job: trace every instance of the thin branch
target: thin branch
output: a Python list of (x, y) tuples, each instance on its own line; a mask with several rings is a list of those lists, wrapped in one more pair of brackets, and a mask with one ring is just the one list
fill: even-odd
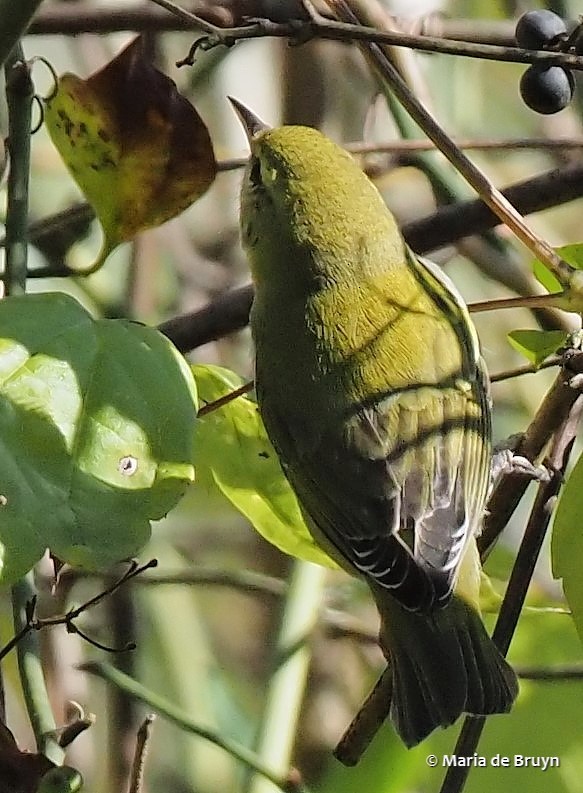
[(69, 623), (79, 617), (83, 612), (96, 605), (109, 596), (118, 590), (120, 586), (142, 574), (145, 571), (156, 567), (158, 563), (156, 559), (153, 559), (144, 564), (139, 565), (134, 561), (131, 562), (126, 572), (108, 587), (76, 608), (71, 610), (64, 616), (42, 620), (43, 627), (53, 625)]
[[(281, 579), (248, 570), (227, 570), (207, 567), (150, 575), (140, 575), (131, 579), (131, 583), (141, 586), (160, 586), (181, 584), (189, 586), (215, 586), (233, 589), (243, 594), (255, 596), (257, 595), (273, 597), (278, 599), (286, 595), (288, 588), (287, 583)], [(78, 580), (93, 577), (103, 578), (103, 576), (75, 570), (71, 570), (61, 574), (61, 584), (70, 585)]]
[(514, 668), (520, 678), (543, 683), (548, 682), (552, 683), (561, 682), (578, 681), (583, 680), (583, 664), (563, 664), (544, 667), (520, 666)]
[(144, 770), (146, 755), (151, 736), (151, 729), (155, 718), (155, 714), (149, 714), (142, 723), (138, 731), (135, 752), (130, 777), (130, 783), (128, 793), (141, 793), (143, 784)]
[[(346, 42), (362, 42), (370, 44), (397, 46), (428, 52), (507, 62), (530, 64), (535, 63), (559, 64), (572, 69), (583, 69), (583, 58), (574, 54), (557, 52), (525, 50), (515, 46), (508, 47), (426, 36), (414, 35), (392, 30), (383, 30), (368, 24), (361, 24), (356, 16), (351, 17), (340, 14), (338, 3), (327, 3), (339, 16), (339, 21), (314, 12), (307, 22), (297, 18), (285, 23), (275, 22), (269, 19), (259, 18), (252, 23), (228, 27), (221, 27), (210, 24), (200, 15), (189, 15), (194, 25), (207, 31), (207, 35), (195, 42), (189, 54), (177, 65), (192, 65), (198, 51), (207, 51), (217, 46), (231, 46), (241, 41), (267, 37), (287, 38), (296, 43), (303, 43), (314, 38)], [(166, 7), (166, 0), (152, 0)]]
[(199, 409), (197, 414), (199, 418), (204, 416), (221, 408), (233, 401), (239, 397), (248, 393), (254, 389), (255, 385), (255, 381), (248, 381), (238, 388), (212, 402), (206, 404)]
[(301, 783), (291, 786), (294, 775), (280, 776), (261, 764), (255, 753), (225, 736), (193, 721), (188, 714), (164, 698), (146, 688), (132, 678), (105, 662), (90, 662), (79, 665), (78, 668), (103, 680), (117, 687), (131, 697), (143, 703), (162, 717), (178, 726), (182, 730), (197, 735), (223, 749), (233, 757), (255, 772), (264, 776), (285, 793), (307, 793), (307, 789)]
[(94, 714), (85, 715), (81, 708), (77, 706), (79, 712), (79, 716), (71, 721), (65, 726), (56, 730), (59, 746), (64, 749), (71, 745), (76, 738), (95, 724), (96, 718)]
[(544, 308), (556, 305), (560, 306), (560, 300), (563, 293), (546, 293), (535, 295), (528, 295), (508, 298), (492, 299), (467, 304), (468, 311), (471, 313), (477, 313), (497, 310), (523, 307), (530, 308)]
[[(583, 148), (583, 137), (578, 137), (550, 138), (494, 138), (490, 139), (472, 138), (464, 138), (454, 139), (454, 143), (459, 149), (481, 151), (538, 150), (566, 150)], [(347, 143), (344, 147), (348, 151), (354, 154), (378, 154), (382, 153), (397, 154), (413, 152), (433, 151), (436, 147), (432, 141), (423, 139), (400, 139), (388, 142), (372, 143), (357, 141)], [(245, 163), (246, 159), (242, 161), (224, 161), (218, 164), (219, 170), (231, 170)]]
[(552, 356), (552, 357), (536, 366), (529, 364), (489, 375), (491, 383), (501, 382), (528, 374), (535, 374), (542, 370), (555, 367), (561, 364), (561, 359), (556, 356)]
[(393, 690), (393, 676), (391, 666), (386, 666), (382, 673), (338, 743), (333, 752), (335, 757), (346, 766), (350, 767), (357, 764), (388, 716), (388, 708), (387, 703), (391, 702)]
[[(462, 150), (485, 151), (501, 151), (544, 150), (548, 151), (577, 150), (583, 148), (583, 138), (579, 137), (563, 138), (504, 138), (494, 139), (466, 138), (454, 139), (455, 145)], [(356, 155), (390, 154), (403, 155), (414, 153), (435, 151), (436, 147), (433, 141), (424, 139), (398, 139), (393, 141), (370, 143), (363, 141), (355, 141), (342, 144), (346, 151)], [(248, 163), (248, 157), (231, 157), (217, 162), (217, 172), (229, 172), (243, 168)]]
[[(121, 31), (158, 32), (192, 30), (197, 27), (189, 16), (180, 16), (162, 7), (157, 7), (150, 2), (131, 6), (127, 5), (97, 6), (92, 2), (76, 2), (72, 5), (64, 4), (50, 4), (40, 10), (34, 18), (27, 33), (31, 35), (77, 35), (83, 33), (109, 33)], [(207, 21), (221, 25), (233, 24), (235, 19), (232, 13), (221, 4), (213, 4), (203, 0), (189, 0), (188, 9)]]
[(22, 48), (18, 44), (6, 62), (6, 90), (9, 128), (7, 145), (10, 158), (7, 195), (5, 270), (4, 281), (6, 294), (23, 294), (26, 288), (27, 268), (28, 194), (30, 170), (30, 149), (32, 106), (34, 90), (30, 74), (30, 69), (24, 58)]
[(69, 633), (76, 633), (91, 644), (104, 650), (118, 652), (121, 650), (107, 647), (90, 638), (79, 629), (74, 622), (80, 615), (112, 594), (121, 586), (147, 570), (157, 566), (157, 560), (154, 559), (140, 566), (136, 562), (132, 562), (125, 573), (104, 590), (75, 608), (70, 610), (65, 614), (57, 617), (39, 618), (35, 617), (36, 598), (30, 599), (26, 605), (26, 619), (19, 622), (19, 627), (14, 636), (0, 651), (0, 661), (4, 659), (15, 646), (19, 646), (32, 632), (59, 625), (64, 625)]
[[(49, 4), (41, 8), (32, 21), (26, 35), (76, 35), (82, 33), (106, 33), (123, 31), (156, 32), (192, 30), (191, 20), (181, 18), (149, 3), (145, 3), (127, 7), (105, 6), (96, 7), (94, 3), (81, 1), (73, 4)], [(485, 44), (496, 44), (508, 47), (515, 46), (514, 28), (516, 24), (511, 20), (465, 19), (449, 19), (436, 15), (423, 18), (420, 33), (425, 36)], [(222, 3), (213, 3), (208, 0), (189, 0), (187, 6), (189, 11), (210, 22), (222, 26), (233, 26), (241, 17), (243, 8), (248, 17), (260, 16), (265, 11), (265, 5), (257, 0), (245, 0), (245, 4), (233, 1), (229, 6)]]
[[(552, 505), (560, 490), (583, 410), (583, 396), (579, 396), (556, 433), (548, 464), (553, 473), (548, 482), (540, 484), (509, 581), (492, 638), (503, 654), (507, 653), (522, 609), (534, 570), (552, 515)], [(454, 749), (454, 755), (460, 757), (472, 756), (476, 750), (486, 719), (482, 717), (468, 716), (465, 721)], [(471, 767), (452, 766), (446, 772), (440, 793), (461, 793)]]

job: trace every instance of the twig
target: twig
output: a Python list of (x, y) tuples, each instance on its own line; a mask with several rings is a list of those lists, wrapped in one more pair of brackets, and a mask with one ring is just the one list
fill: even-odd
[[(288, 589), (287, 583), (281, 579), (248, 570), (228, 570), (205, 567), (179, 571), (175, 573), (169, 572), (161, 574), (147, 575), (132, 578), (131, 583), (142, 586), (160, 586), (180, 584), (190, 586), (205, 586), (209, 585), (233, 589), (245, 594), (275, 597), (279, 599), (287, 593)], [(97, 577), (97, 575), (78, 571), (69, 571), (61, 574), (61, 583), (69, 585), (82, 578)]]
[(301, 783), (294, 786), (290, 786), (290, 775), (280, 776), (261, 764), (255, 753), (225, 736), (193, 721), (189, 715), (164, 698), (146, 688), (136, 681), (123, 673), (110, 664), (103, 662), (90, 662), (79, 665), (78, 668), (103, 680), (119, 688), (135, 699), (145, 704), (162, 717), (176, 725), (181, 729), (199, 736), (221, 748), (252, 770), (264, 776), (285, 793), (308, 793), (306, 788)]
[[(15, 635), (0, 651), (0, 662), (14, 647), (19, 645), (31, 632), (58, 625), (64, 625), (69, 633), (76, 633), (91, 644), (103, 650), (119, 652), (121, 650), (109, 648), (92, 639), (82, 632), (74, 622), (80, 615), (113, 593), (123, 584), (139, 575), (143, 572), (156, 566), (158, 561), (154, 559), (140, 566), (136, 562), (132, 562), (125, 573), (104, 590), (75, 608), (60, 616), (47, 618), (39, 618), (35, 617), (36, 598), (30, 599), (26, 605), (26, 620), (19, 622), (20, 626)], [(132, 646), (121, 649), (132, 649)]]
[(128, 793), (140, 793), (142, 788), (146, 755), (151, 735), (151, 728), (155, 718), (155, 714), (149, 714), (142, 723), (138, 731), (135, 752), (130, 777), (130, 783)]
[[(28, 30), (28, 35), (75, 35), (83, 33), (109, 33), (121, 31), (156, 32), (191, 30), (197, 27), (189, 16), (180, 16), (162, 7), (157, 7), (151, 2), (134, 5), (95, 6), (94, 2), (85, 2), (81, 0), (70, 6), (66, 4), (48, 4), (36, 14)], [(235, 23), (234, 15), (222, 4), (213, 4), (205, 0), (189, 0), (188, 9), (207, 21), (222, 25)]]
[[(583, 148), (583, 138), (502, 138), (496, 139), (464, 138), (454, 139), (455, 145), (462, 150), (486, 151), (539, 150), (577, 150)], [(399, 155), (403, 154), (436, 151), (434, 141), (423, 139), (399, 139), (391, 141), (374, 143), (368, 143), (364, 141), (353, 141), (342, 145), (347, 151), (356, 155), (393, 154)], [(242, 168), (248, 163), (248, 157), (233, 157), (217, 161), (217, 172), (228, 172)]]
[(528, 374), (535, 374), (542, 370), (555, 367), (561, 364), (561, 360), (558, 356), (553, 356), (536, 366), (532, 365), (526, 365), (507, 370), (501, 372), (495, 373), (490, 376), (490, 382), (494, 383), (501, 382)]
[[(310, 4), (303, 4), (312, 10), (311, 18), (307, 21), (296, 19), (283, 23), (261, 18), (252, 23), (229, 27), (221, 27), (210, 24), (199, 15), (188, 15), (193, 24), (207, 31), (207, 35), (195, 42), (189, 54), (177, 65), (192, 65), (197, 51), (207, 51), (217, 46), (230, 46), (241, 41), (267, 37), (289, 38), (292, 42), (301, 43), (316, 38), (347, 42), (363, 42), (370, 44), (397, 46), (428, 52), (507, 62), (560, 64), (573, 69), (583, 69), (583, 58), (574, 54), (543, 51), (524, 50), (515, 46), (509, 47), (410, 34), (379, 29), (369, 24), (361, 24), (357, 18), (339, 15), (340, 19), (329, 19), (314, 11)], [(152, 0), (165, 7), (173, 6), (165, 0)], [(339, 5), (328, 2), (333, 11), (338, 13)]]
[[(444, 246), (471, 234), (479, 234), (496, 226), (501, 222), (494, 213), (480, 198), (440, 208), (428, 217), (403, 225), (402, 231), (405, 238), (414, 251), (421, 254)], [(583, 193), (583, 167), (576, 165), (550, 171), (529, 179), (518, 182), (502, 190), (503, 196), (524, 214), (530, 214), (554, 206), (555, 197), (558, 205), (580, 197)]]
[[(21, 46), (17, 45), (7, 60), (5, 69), (9, 127), (8, 142), (8, 150), (10, 157), (7, 198), (5, 270), (4, 281), (6, 294), (23, 294), (26, 288), (27, 268), (28, 193), (30, 169), (30, 149), (32, 105), (34, 91), (29, 66), (25, 61)], [(2, 11), (0, 5), (0, 20)]]
[(248, 381), (238, 388), (214, 401), (203, 405), (198, 411), (198, 417), (202, 417), (214, 411), (223, 407), (243, 395), (248, 393), (254, 389), (255, 385), (255, 381)]
[[(121, 7), (111, 6), (96, 7), (92, 2), (77, 1), (73, 4), (49, 4), (41, 8), (32, 21), (26, 35), (76, 35), (82, 33), (108, 33), (128, 30), (135, 31), (177, 31), (192, 29), (192, 23), (149, 3)], [(450, 19), (435, 15), (423, 19), (421, 33), (428, 36), (486, 44), (498, 44), (510, 47), (515, 46), (514, 29), (515, 25), (512, 20)], [(239, 11), (244, 4), (232, 2), (229, 7), (222, 2), (212, 4), (209, 0), (189, 0), (188, 9), (208, 21), (221, 25), (232, 25), (240, 16)], [(261, 3), (246, 0), (244, 7), (248, 16), (259, 16), (264, 9)]]
[(393, 689), (393, 676), (391, 666), (386, 666), (375, 685), (361, 705), (356, 715), (348, 726), (334, 750), (334, 756), (345, 765), (350, 767), (356, 765), (378, 732), (388, 715), (387, 703), (391, 701)]
[(545, 667), (519, 666), (514, 668), (520, 678), (543, 683), (548, 682), (552, 683), (559, 682), (565, 682), (583, 679), (583, 664), (564, 664)]
[[(553, 293), (548, 294), (530, 295), (509, 298), (491, 299), (484, 301), (469, 303), (467, 307), (470, 313), (477, 313), (505, 309), (524, 307), (529, 308), (535, 308), (550, 307), (554, 305), (555, 297)], [(556, 297), (558, 300), (563, 293), (557, 293)]]
[[(511, 575), (492, 637), (503, 654), (507, 652), (520, 615), (537, 560), (552, 516), (551, 505), (560, 490), (583, 410), (583, 396), (579, 396), (555, 435), (548, 465), (553, 473), (548, 482), (540, 484)], [(485, 723), (485, 717), (467, 717), (463, 726), (454, 750), (455, 756), (462, 757), (472, 756), (476, 749)], [(447, 769), (440, 793), (458, 793), (462, 790), (471, 767), (452, 766)]]

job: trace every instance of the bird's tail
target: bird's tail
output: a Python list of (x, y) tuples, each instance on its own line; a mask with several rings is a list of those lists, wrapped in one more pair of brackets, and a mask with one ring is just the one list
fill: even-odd
[(395, 599), (380, 595), (378, 601), (382, 617), (381, 644), (389, 662), (392, 680), (390, 706), (387, 710), (398, 733), (408, 747), (416, 745), (436, 728), (450, 726), (463, 712), (475, 715), (485, 715), (509, 712), (518, 691), (518, 683), (515, 673), (489, 637), (477, 612), (459, 596), (453, 596), (447, 606), (430, 614), (425, 614), (406, 611)]

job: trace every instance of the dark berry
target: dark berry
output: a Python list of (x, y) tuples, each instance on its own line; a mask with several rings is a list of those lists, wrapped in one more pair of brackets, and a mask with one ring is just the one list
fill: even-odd
[(547, 45), (554, 42), (558, 37), (566, 34), (566, 27), (564, 21), (554, 12), (547, 10), (528, 11), (520, 17), (517, 23), (515, 33), (517, 44), (524, 49), (535, 50), (541, 50)]
[(520, 93), (525, 104), (533, 110), (542, 114), (553, 114), (567, 107), (573, 97), (574, 79), (570, 71), (556, 65), (546, 66), (539, 64), (533, 64), (525, 71), (520, 82)]

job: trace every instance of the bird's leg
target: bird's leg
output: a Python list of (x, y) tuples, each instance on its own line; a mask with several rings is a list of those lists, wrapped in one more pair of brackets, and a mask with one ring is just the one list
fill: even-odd
[(548, 470), (543, 465), (535, 464), (522, 455), (515, 453), (522, 439), (521, 433), (510, 436), (494, 446), (492, 457), (489, 496), (501, 477), (508, 474), (518, 474), (539, 482), (548, 481), (550, 477)]

